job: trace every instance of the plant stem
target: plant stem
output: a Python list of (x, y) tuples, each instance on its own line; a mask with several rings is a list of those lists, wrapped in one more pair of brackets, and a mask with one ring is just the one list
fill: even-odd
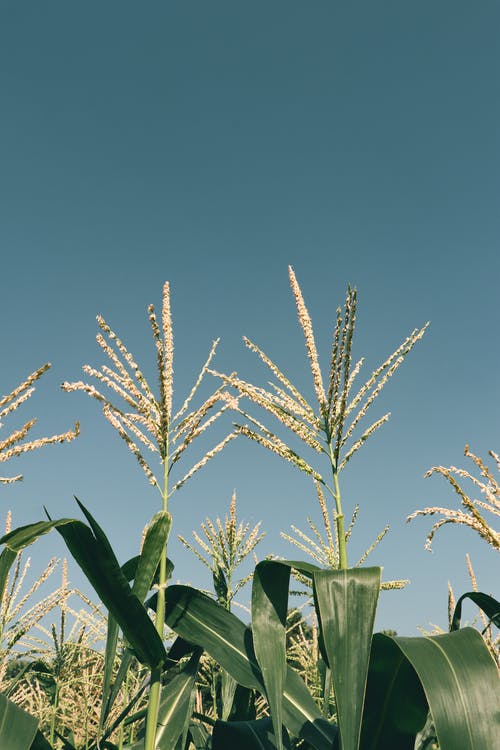
[(336, 520), (339, 558), (339, 569), (345, 569), (348, 567), (347, 558), (347, 549), (345, 537), (344, 515), (342, 509), (340, 487), (338, 477), (337, 465), (334, 456), (332, 444), (330, 439), (329, 444), (329, 451), (333, 477), (334, 487), (333, 495), (335, 500), (336, 508)]
[[(151, 670), (151, 680), (147, 711), (144, 750), (155, 750), (155, 742), (160, 700), (162, 665)], [(159, 579), (155, 624), (158, 634), (163, 640), (163, 635), (165, 620), (165, 590), (167, 579), (167, 546), (166, 544), (160, 556)], [(162, 510), (168, 512), (168, 438), (165, 445), (163, 489), (162, 496)]]

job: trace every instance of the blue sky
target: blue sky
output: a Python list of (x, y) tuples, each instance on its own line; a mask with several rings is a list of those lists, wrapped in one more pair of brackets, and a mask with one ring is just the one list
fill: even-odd
[[(392, 411), (392, 418), (352, 462), (343, 479), (346, 509), (362, 506), (350, 553), (355, 559), (388, 521), (392, 530), (370, 560), (384, 566), (384, 578), (411, 578), (407, 591), (382, 594), (378, 625), (410, 634), (432, 622), (445, 626), (447, 580), (458, 593), (469, 588), (464, 555), (469, 551), (482, 589), (495, 592), (499, 557), (469, 530), (446, 527), (437, 538), (433, 555), (422, 549), (430, 521), (403, 522), (410, 511), (432, 504), (457, 505), (444, 480), (422, 478), (430, 465), (462, 465), (465, 442), (479, 455), (498, 449), (498, 368), (499, 190), (499, 65), (496, 36), (500, 15), (497, 2), (294, 2), (179, 2), (35, 3), (0, 1), (0, 117), (1, 393), (6, 393), (45, 360), (54, 363), (29, 403), (5, 424), (4, 432), (36, 414), (38, 435), (63, 431), (79, 418), (83, 433), (73, 445), (49, 448), (8, 467), (25, 473), (24, 483), (1, 489), (2, 514), (11, 508), (17, 525), (40, 519), (44, 503), (54, 517), (75, 514), (74, 493), (98, 516), (123, 561), (136, 551), (142, 528), (159, 502), (136, 465), (88, 397), (60, 392), (60, 381), (80, 379), (81, 365), (103, 363), (95, 343), (95, 314), (101, 313), (128, 345), (154, 383), (154, 354), (145, 313), (148, 302), (160, 306), (163, 280), (171, 281), (175, 340), (176, 394), (181, 403), (216, 336), (222, 337), (216, 367), (264, 384), (267, 376), (241, 342), (242, 334), (254, 339), (312, 397), (304, 347), (287, 278), (288, 263), (294, 267), (313, 320), (323, 363), (326, 369), (335, 312), (349, 283), (358, 287), (359, 305), (355, 354), (366, 355), (366, 376), (417, 326), (431, 320), (429, 331), (385, 390), (372, 415)], [(313, 489), (306, 477), (240, 438), (173, 499), (174, 532), (187, 536), (207, 516), (224, 515), (235, 487), (241, 516), (254, 523), (261, 520), (267, 533), (259, 554), (297, 555), (278, 535), (292, 523), (304, 528), (307, 515), (318, 518)], [(175, 579), (208, 586), (204, 571), (172, 540)], [(38, 562), (65, 550), (52, 536), (32, 552)]]

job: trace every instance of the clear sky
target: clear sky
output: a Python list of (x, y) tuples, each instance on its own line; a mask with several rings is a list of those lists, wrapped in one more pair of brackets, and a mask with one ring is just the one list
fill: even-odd
[[(243, 334), (253, 339), (312, 397), (304, 347), (287, 278), (288, 263), (294, 267), (312, 317), (326, 369), (335, 313), (349, 282), (359, 289), (359, 312), (354, 354), (366, 356), (366, 376), (417, 326), (431, 320), (429, 331), (385, 390), (371, 416), (392, 412), (392, 418), (351, 463), (343, 481), (346, 510), (361, 506), (350, 554), (356, 560), (387, 521), (391, 531), (370, 559), (384, 567), (384, 578), (411, 578), (406, 591), (382, 593), (378, 625), (411, 634), (433, 622), (445, 626), (448, 579), (458, 593), (469, 589), (464, 556), (470, 552), (481, 589), (498, 593), (498, 556), (469, 530), (447, 526), (436, 539), (434, 555), (423, 550), (429, 519), (405, 525), (406, 515), (429, 504), (456, 506), (456, 498), (443, 479), (422, 477), (430, 465), (464, 465), (464, 444), (484, 457), (490, 448), (499, 451), (498, 350), (498, 304), (500, 217), (498, 2), (451, 0), (329, 2), (285, 0), (241, 2), (31, 2), (0, 0), (0, 353), (0, 393), (6, 393), (46, 360), (53, 363), (30, 402), (4, 425), (3, 434), (36, 414), (38, 435), (64, 431), (79, 418), (83, 434), (73, 445), (51, 447), (8, 466), (25, 473), (24, 483), (0, 489), (1, 515), (11, 508), (17, 525), (41, 519), (45, 503), (54, 517), (75, 515), (74, 493), (88, 506), (108, 533), (122, 561), (136, 552), (142, 527), (157, 508), (159, 499), (91, 399), (59, 391), (60, 381), (81, 379), (81, 364), (104, 362), (95, 343), (95, 315), (100, 312), (123, 338), (153, 382), (155, 357), (145, 312), (148, 302), (160, 306), (163, 280), (171, 281), (176, 353), (176, 395), (181, 404), (215, 336), (222, 338), (215, 366), (265, 385), (267, 374), (240, 342)], [(178, 533), (188, 536), (206, 516), (223, 515), (236, 488), (240, 515), (267, 530), (258, 554), (298, 555), (278, 534), (292, 523), (304, 529), (307, 515), (319, 520), (313, 488), (307, 478), (241, 437), (174, 497), (172, 545), (176, 580), (207, 586), (207, 575), (175, 540)], [(32, 551), (37, 564), (65, 550), (55, 534)], [(82, 583), (75, 566), (71, 580)]]

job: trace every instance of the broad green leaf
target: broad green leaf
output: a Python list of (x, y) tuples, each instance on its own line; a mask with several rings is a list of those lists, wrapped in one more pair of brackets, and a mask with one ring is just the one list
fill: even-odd
[(38, 522), (16, 528), (0, 538), (0, 544), (4, 544), (10, 549), (16, 552), (20, 551), (34, 542), (41, 536), (46, 534), (59, 525), (67, 522), (71, 522), (72, 519), (60, 519), (55, 521), (51, 520)]
[(18, 552), (6, 547), (5, 547), (0, 555), (0, 601), (2, 601), (10, 570), (17, 557)]
[[(212, 750), (229, 750), (229, 748), (238, 748), (238, 750), (275, 750), (279, 747), (273, 731), (273, 724), (271, 718), (265, 718), (257, 720), (240, 722), (236, 721), (232, 722), (216, 721), (212, 737)], [(290, 742), (285, 730), (283, 730), (282, 745), (289, 750)]]
[(464, 599), (468, 598), (481, 608), (490, 620), (494, 623), (497, 628), (500, 628), (500, 602), (488, 595), (480, 592), (471, 591), (464, 594), (460, 597), (456, 604), (453, 616), (450, 630), (454, 631), (460, 628), (460, 624), (462, 612), (462, 606)]
[(159, 511), (151, 520), (147, 527), (142, 549), (139, 559), (132, 589), (133, 593), (137, 596), (142, 603), (150, 589), (160, 560), (161, 554), (167, 543), (172, 521), (171, 515), (166, 511)]
[(418, 676), (411, 664), (391, 637), (376, 633), (373, 637), (363, 717), (360, 749), (365, 750), (413, 750), (417, 732), (421, 730), (425, 723), (428, 711), (428, 704)]
[(358, 750), (360, 740), (361, 724), (374, 621), (380, 588), (381, 568), (356, 568), (354, 569), (328, 570), (316, 572), (313, 577), (314, 593), (325, 649), (332, 675), (342, 750)]
[(230, 718), (231, 721), (248, 721), (256, 719), (255, 691), (238, 684), (236, 686)]
[(183, 732), (190, 718), (192, 712), (191, 695), (198, 670), (201, 650), (196, 651), (182, 671), (171, 680), (162, 690), (158, 721), (158, 727), (156, 735), (156, 747), (160, 750), (171, 750)]
[(499, 746), (500, 728), (500, 685), (497, 668), (480, 634), (474, 628), (466, 628), (449, 633), (433, 636), (412, 638), (394, 637), (394, 641), (411, 663), (418, 675), (426, 695), (441, 750), (490, 750)]
[[(207, 596), (196, 590), (186, 586), (173, 585), (166, 590), (166, 622), (176, 632), (187, 640), (203, 647), (241, 686), (256, 689), (264, 694), (264, 686), (261, 672), (255, 656), (251, 631), (236, 617)], [(284, 723), (293, 735), (303, 738), (316, 750), (330, 750), (336, 733), (336, 728), (325, 721), (302, 680), (292, 669), (288, 668), (284, 687), (283, 702)]]
[(286, 654), (286, 623), (290, 569), (288, 565), (268, 560), (258, 564), (254, 570), (252, 590), (252, 629), (255, 652), (262, 674), (274, 729), (278, 750), (282, 750), (281, 728), (283, 723), (282, 698), (287, 669)]
[(34, 742), (38, 726), (38, 720), (20, 708), (0, 693), (0, 746), (1, 750), (29, 750)]
[(196, 749), (197, 750), (211, 750), (211, 736), (203, 724), (192, 722), (189, 727), (189, 734), (191, 741)]
[(108, 611), (107, 624), (107, 633), (104, 657), (104, 665), (100, 719), (99, 725), (100, 731), (104, 726), (106, 718), (112, 706), (110, 700), (112, 677), (118, 642), (119, 627), (115, 618)]

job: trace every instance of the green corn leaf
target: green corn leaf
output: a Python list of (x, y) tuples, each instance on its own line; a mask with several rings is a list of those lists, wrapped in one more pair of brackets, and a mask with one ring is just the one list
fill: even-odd
[(170, 513), (166, 511), (159, 511), (151, 520), (147, 527), (142, 549), (139, 559), (134, 579), (132, 590), (142, 603), (150, 589), (160, 560), (161, 554), (167, 543), (172, 521)]
[(256, 657), (261, 670), (271, 714), (278, 750), (283, 750), (281, 731), (283, 721), (282, 698), (287, 669), (286, 654), (286, 622), (290, 573), (290, 566), (273, 561), (263, 561), (256, 566), (254, 571), (252, 591), (252, 631)]
[(228, 719), (231, 713), (231, 712), (236, 691), (237, 684), (233, 677), (229, 673), (222, 669), (221, 676), (221, 693), (222, 713), (221, 717), (224, 721)]
[(99, 730), (103, 729), (107, 716), (112, 706), (110, 701), (112, 677), (118, 642), (119, 628), (116, 620), (108, 611), (107, 624), (107, 633), (104, 657), (104, 665), (101, 710), (100, 715)]
[(428, 704), (418, 675), (393, 638), (382, 634), (374, 634), (371, 651), (360, 746), (361, 750), (414, 750), (416, 734), (424, 727), (428, 712)]
[[(266, 718), (253, 721), (233, 722), (216, 721), (212, 737), (212, 750), (228, 750), (233, 747), (239, 750), (276, 750), (280, 747), (273, 732), (273, 724), (271, 718)], [(281, 740), (281, 747), (290, 748), (290, 742), (287, 734), (284, 730)]]
[[(134, 580), (141, 555), (135, 555), (122, 565), (122, 571), (128, 581), (130, 582)], [(175, 567), (173, 562), (167, 558), (167, 579), (170, 579), (173, 571)], [(158, 583), (159, 577), (159, 567), (158, 565), (152, 583)]]
[(462, 610), (462, 602), (467, 598), (474, 602), (477, 606), (481, 608), (488, 618), (494, 623), (497, 628), (500, 628), (500, 602), (488, 595), (480, 592), (471, 591), (464, 594), (460, 597), (456, 604), (450, 629), (452, 631), (459, 629), (461, 620)]
[(53, 748), (41, 732), (39, 729), (36, 734), (32, 744), (29, 750), (53, 750)]
[(327, 570), (314, 573), (313, 582), (315, 600), (329, 666), (331, 670), (335, 696), (342, 750), (358, 750), (360, 740), (361, 724), (374, 621), (380, 588), (381, 568), (357, 568), (355, 569)]
[(500, 685), (496, 666), (480, 634), (474, 628), (466, 628), (452, 632), (434, 636), (411, 638), (397, 637), (393, 639), (416, 671), (422, 684), (434, 722), (440, 750), (490, 750), (499, 747), (500, 727)]
[(34, 542), (41, 536), (49, 532), (54, 528), (64, 523), (71, 522), (72, 519), (60, 519), (55, 521), (51, 520), (38, 522), (16, 528), (0, 538), (0, 544), (5, 544), (6, 547), (16, 552), (20, 551)]
[(37, 734), (38, 724), (38, 720), (20, 708), (0, 693), (0, 748), (3, 750), (30, 750)]
[(10, 570), (17, 557), (18, 552), (6, 547), (5, 547), (0, 555), (0, 600), (2, 602)]
[[(121, 569), (123, 574), (127, 581), (134, 580), (132, 591), (142, 604), (151, 587), (157, 571), (162, 550), (165, 548), (171, 526), (171, 515), (165, 511), (159, 511), (151, 520), (147, 527), (141, 553), (127, 562)], [(106, 717), (111, 709), (118, 692), (126, 677), (132, 656), (128, 651), (124, 652), (118, 675), (111, 691), (111, 681), (118, 640), (118, 624), (114, 617), (109, 612), (107, 637), (105, 653), (105, 665), (103, 683), (103, 698), (101, 707), (100, 728), (103, 728)], [(82, 505), (78, 503), (87, 517), (95, 533), (102, 539), (99, 528)]]
[[(185, 639), (202, 647), (242, 686), (255, 689), (264, 694), (265, 690), (262, 675), (254, 651), (252, 632), (236, 617), (207, 596), (196, 590), (186, 586), (173, 585), (166, 590), (166, 622), (171, 628)], [(336, 734), (336, 728), (325, 721), (301, 678), (288, 667), (283, 691), (283, 717), (286, 727), (292, 734), (306, 740), (315, 750), (330, 750)], [(154, 608), (155, 596), (151, 602)]]
[(211, 736), (203, 724), (192, 722), (189, 727), (189, 733), (190, 739), (196, 750), (212, 750), (211, 745)]
[(198, 670), (201, 653), (201, 649), (197, 649), (187, 664), (162, 690), (158, 721), (158, 727), (156, 735), (156, 747), (160, 750), (171, 750), (183, 733), (190, 719), (192, 711), (191, 696)]

